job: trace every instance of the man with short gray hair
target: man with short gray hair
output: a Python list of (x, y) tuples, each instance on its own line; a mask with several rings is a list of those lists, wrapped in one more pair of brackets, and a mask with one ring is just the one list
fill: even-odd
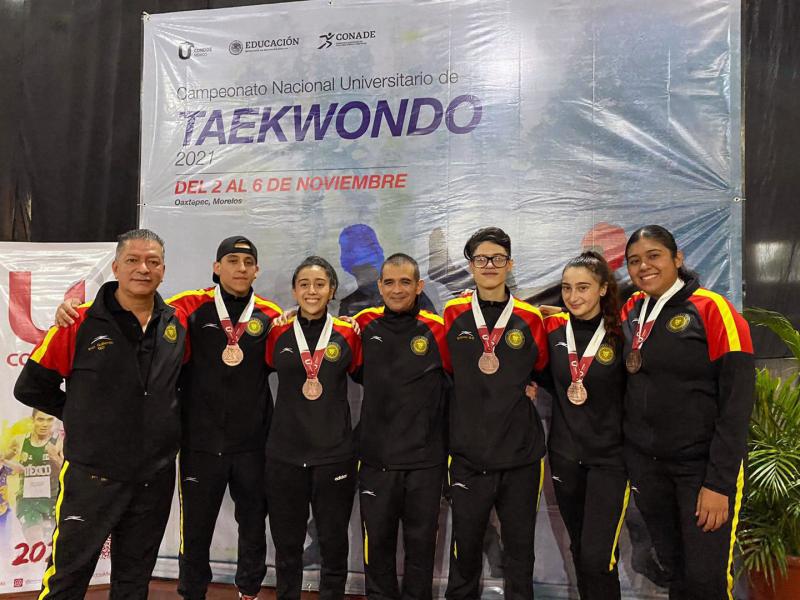
[[(105, 540), (112, 535), (111, 599), (147, 597), (149, 582), (168, 518), (174, 487), (175, 461), (180, 439), (180, 417), (177, 394), (177, 381), (184, 355), (186, 319), (182, 312), (166, 305), (156, 291), (165, 274), (163, 241), (150, 230), (133, 230), (120, 236), (112, 269), (117, 281), (104, 283), (93, 302), (78, 307), (75, 322), (66, 328), (52, 327), (32, 353), (15, 386), (14, 394), (20, 402), (63, 420), (65, 432), (64, 461), (60, 474), (52, 552), (43, 580), (39, 599), (83, 598)], [(65, 382), (66, 393), (59, 388)]]

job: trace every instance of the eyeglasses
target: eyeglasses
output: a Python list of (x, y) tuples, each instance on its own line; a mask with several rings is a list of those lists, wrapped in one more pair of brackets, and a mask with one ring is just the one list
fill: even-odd
[(482, 268), (487, 267), (490, 263), (497, 268), (501, 268), (506, 266), (510, 257), (506, 255), (498, 254), (493, 256), (477, 255), (472, 257), (471, 261), (475, 267)]

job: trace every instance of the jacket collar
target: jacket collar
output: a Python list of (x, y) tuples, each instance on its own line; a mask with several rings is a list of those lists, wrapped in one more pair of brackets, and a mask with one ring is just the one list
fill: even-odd
[[(119, 285), (117, 281), (110, 281), (103, 284), (99, 290), (92, 304), (86, 313), (93, 317), (108, 320), (113, 318), (112, 312), (112, 308), (108, 303), (106, 294), (112, 294), (118, 289)], [(154, 296), (154, 306), (153, 315), (165, 314), (170, 315), (174, 313), (174, 309), (165, 303), (160, 294), (157, 291)]]

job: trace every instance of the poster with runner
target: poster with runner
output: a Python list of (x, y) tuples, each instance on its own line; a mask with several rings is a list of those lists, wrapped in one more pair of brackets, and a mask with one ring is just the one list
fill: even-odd
[[(17, 377), (35, 345), (42, 340), (53, 320), (56, 307), (66, 298), (76, 298), (82, 301), (92, 299), (102, 283), (112, 278), (111, 267), (115, 247), (113, 243), (40, 244), (27, 243), (0, 243), (0, 392), (0, 560), (0, 594), (39, 590), (51, 550), (56, 506), (59, 489), (59, 475), (64, 459), (62, 449), (65, 434), (61, 422), (53, 417), (26, 407), (14, 399), (13, 390)], [(92, 583), (108, 583), (110, 570), (110, 542), (106, 541), (101, 553)]]

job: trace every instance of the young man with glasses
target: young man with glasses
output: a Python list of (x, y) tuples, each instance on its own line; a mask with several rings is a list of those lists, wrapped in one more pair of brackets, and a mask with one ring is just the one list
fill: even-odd
[(540, 312), (532, 306), (513, 297), (505, 283), (513, 267), (510, 238), (502, 229), (490, 227), (477, 231), (467, 242), (464, 250), (476, 287), (473, 293), (446, 303), (444, 311), (445, 330), (454, 373), (455, 394), (450, 406), (448, 477), (452, 507), (452, 532), (449, 577), (446, 596), (449, 600), (478, 598), (482, 563), (482, 545), (491, 509), (495, 508), (501, 524), (504, 553), (504, 593), (507, 600), (526, 600), (533, 597), (534, 540), (536, 514), (543, 479), (544, 433), (540, 418), (533, 404), (524, 393), (533, 373), (544, 369), (548, 361), (547, 339)]

